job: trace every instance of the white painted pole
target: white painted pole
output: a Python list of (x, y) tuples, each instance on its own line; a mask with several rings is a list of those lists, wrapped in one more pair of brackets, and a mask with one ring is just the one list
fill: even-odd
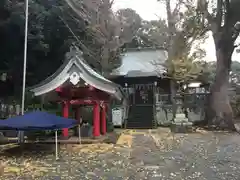
[(55, 132), (55, 149), (56, 147), (55, 152), (55, 157), (57, 161), (58, 159), (58, 140), (57, 129)]
[[(25, 28), (24, 45), (24, 55), (23, 72), (23, 77), (22, 92), (22, 96), (21, 111), (21, 115), (25, 114), (24, 113), (25, 105), (25, 94), (26, 78), (26, 71), (27, 55), (27, 49), (28, 33), (28, 22), (29, 6), (29, 1), (27, 0), (25, 0)], [(18, 135), (18, 139), (20, 143), (24, 142), (24, 131), (19, 131)]]

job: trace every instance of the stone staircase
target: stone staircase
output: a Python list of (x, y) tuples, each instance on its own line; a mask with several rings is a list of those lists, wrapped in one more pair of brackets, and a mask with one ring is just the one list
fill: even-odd
[(153, 106), (149, 105), (134, 105), (136, 106), (131, 106), (129, 110), (129, 115), (126, 124), (126, 128), (131, 129), (152, 129), (157, 127), (157, 122), (155, 122), (154, 115), (154, 113)]

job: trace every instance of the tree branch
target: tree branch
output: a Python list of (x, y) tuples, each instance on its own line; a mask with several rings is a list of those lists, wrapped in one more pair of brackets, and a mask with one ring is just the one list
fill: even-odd
[(73, 31), (72, 29), (68, 24), (62, 17), (58, 15), (59, 19), (63, 22), (65, 26), (70, 32), (78, 43), (79, 43), (82, 49), (86, 52), (87, 52), (88, 55), (92, 57), (92, 58), (98, 62), (100, 62), (96, 57), (95, 59), (96, 55), (95, 54), (91, 54), (93, 53), (89, 50), (90, 49), (86, 47), (78, 37)]
[(235, 23), (231, 20), (231, 16), (230, 1), (229, 0), (225, 0), (225, 14), (224, 19), (225, 23), (224, 21), (225, 25), (225, 28), (228, 28), (234, 24), (231, 23)]
[[(171, 14), (173, 15), (171, 16), (175, 16), (179, 13), (180, 7), (183, 2), (183, 0), (179, 0)], [(169, 2), (170, 5), (170, 0), (168, 0)]]
[(214, 17), (209, 13), (208, 8), (208, 4), (207, 0), (198, 0), (198, 2), (197, 9), (201, 11), (203, 15), (208, 21), (211, 25), (214, 21)]
[(91, 18), (86, 10), (87, 9), (84, 9), (81, 5), (80, 8), (78, 3), (77, 3), (73, 0), (65, 0), (65, 1), (75, 13), (85, 21), (89, 23), (91, 20)]
[[(221, 28), (223, 16), (223, 0), (217, 0), (217, 10), (216, 19), (216, 23), (218, 28)], [(225, 16), (226, 18), (226, 15)]]
[(111, 0), (110, 3), (110, 7), (112, 7), (115, 1), (116, 0)]
[(171, 7), (171, 1), (170, 0), (166, 0), (166, 9), (167, 13), (168, 25), (170, 27), (172, 22), (172, 18)]

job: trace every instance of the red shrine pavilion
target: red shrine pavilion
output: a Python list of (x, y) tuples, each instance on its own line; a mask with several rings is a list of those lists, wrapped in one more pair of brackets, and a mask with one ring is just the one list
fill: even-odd
[[(92, 69), (84, 60), (82, 56), (82, 52), (76, 47), (71, 47), (70, 51), (66, 56), (66, 60), (63, 64), (54, 74), (37, 85), (32, 87), (30, 91), (34, 93), (35, 96), (44, 96), (46, 100), (55, 97), (54, 100), (60, 102), (62, 105), (62, 112), (63, 116), (67, 118), (69, 115), (69, 106), (76, 106), (75, 111), (75, 118), (80, 121), (79, 106), (82, 105), (93, 105), (93, 136), (96, 137), (106, 133), (106, 112), (109, 102), (109, 100), (113, 97), (121, 101), (125, 100), (124, 99), (124, 94), (122, 90), (121, 86), (118, 85), (105, 78)], [(68, 138), (68, 129), (63, 129), (63, 136)]]

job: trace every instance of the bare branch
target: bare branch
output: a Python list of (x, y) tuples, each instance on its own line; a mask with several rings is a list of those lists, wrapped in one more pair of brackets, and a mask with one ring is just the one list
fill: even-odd
[(65, 20), (60, 16), (58, 16), (60, 20), (64, 23), (65, 26), (70, 32), (78, 43), (79, 43), (81, 47), (84, 51), (85, 53), (86, 51), (88, 55), (92, 57), (92, 58), (98, 62), (100, 61), (94, 57), (96, 57), (96, 55), (92, 54), (92, 52), (88, 49), (90, 48), (87, 48), (77, 36), (73, 31)]
[(197, 5), (198, 7), (197, 8), (202, 12), (203, 16), (207, 19), (210, 24), (212, 24), (214, 21), (214, 17), (209, 13), (208, 8), (208, 4), (207, 0), (198, 0), (198, 5)]
[(112, 7), (115, 1), (116, 0), (111, 0), (110, 3), (111, 8)]
[[(165, 0), (167, 15), (168, 25), (169, 29), (171, 29), (175, 23), (174, 20), (173, 15), (171, 11), (171, 0)], [(176, 7), (177, 9), (177, 6)]]
[[(179, 12), (181, 5), (183, 2), (183, 0), (179, 0), (174, 9), (172, 13), (171, 12), (172, 16), (176, 16)], [(168, 0), (169, 2), (170, 5), (170, 0)]]
[(223, 0), (217, 0), (217, 10), (216, 19), (216, 23), (218, 28), (222, 28), (221, 27), (223, 16)]
[(89, 23), (91, 21), (91, 17), (90, 17), (88, 12), (87, 12), (85, 8), (83, 8), (82, 4), (75, 2), (75, 0), (65, 0), (66, 2), (76, 14), (87, 22)]

